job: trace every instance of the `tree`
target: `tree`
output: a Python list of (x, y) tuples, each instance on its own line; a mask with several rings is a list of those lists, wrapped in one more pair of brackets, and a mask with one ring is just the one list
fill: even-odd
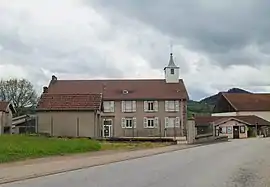
[(26, 112), (26, 108), (32, 108), (36, 106), (37, 102), (37, 94), (31, 82), (25, 79), (11, 79), (9, 80), (1, 80), (0, 83), (0, 100), (7, 101), (12, 101), (16, 110), (16, 112), (15, 116), (21, 115), (25, 113)]

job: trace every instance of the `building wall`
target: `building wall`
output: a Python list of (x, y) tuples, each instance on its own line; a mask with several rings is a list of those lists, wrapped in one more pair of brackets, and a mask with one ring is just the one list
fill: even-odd
[(84, 137), (97, 137), (98, 135), (99, 129), (98, 125), (100, 120), (98, 116), (93, 112), (75, 111), (77, 112), (38, 112), (37, 115), (37, 132), (40, 133), (47, 133), (53, 136)]
[(246, 124), (233, 120), (229, 120), (231, 121), (228, 121), (218, 126), (221, 127), (231, 127), (232, 130), (231, 133), (220, 134), (220, 135), (224, 135), (228, 136), (228, 138), (232, 139), (233, 137), (233, 127), (236, 126), (245, 126), (245, 133), (240, 133), (240, 127), (239, 130), (239, 138), (247, 138), (248, 136), (248, 132), (247, 134), (248, 126), (247, 128)]
[[(165, 101), (158, 101), (158, 112), (144, 112), (144, 101), (136, 101), (136, 112), (132, 112), (128, 113), (122, 112), (121, 101), (114, 101), (114, 113), (102, 113), (102, 119), (113, 119), (112, 134), (113, 137), (122, 137), (126, 136), (131, 137), (135, 136), (136, 137), (160, 136), (164, 137), (165, 135), (169, 137), (178, 136), (183, 136), (183, 132), (186, 126), (186, 101), (181, 100), (179, 103), (179, 112), (165, 112)], [(144, 124), (143, 121), (144, 117), (159, 117), (159, 124), (157, 128), (147, 129), (149, 128), (144, 128)], [(121, 123), (121, 119), (127, 117), (136, 117), (136, 128), (128, 129), (122, 128)], [(165, 129), (165, 117), (180, 117), (180, 127), (170, 128)]]
[(12, 125), (12, 116), (13, 118), (12, 110), (8, 109), (8, 112), (0, 112), (0, 134), (3, 134), (4, 132), (4, 127), (11, 127)]
[[(136, 101), (136, 112), (131, 112), (127, 113), (122, 111), (121, 101), (114, 101), (114, 113), (102, 113), (101, 119), (93, 112), (85, 112), (81, 111), (75, 112), (37, 112), (37, 133), (46, 133), (50, 134), (54, 136), (70, 136), (74, 137), (78, 136), (85, 137), (101, 137), (102, 135), (103, 119), (111, 119), (113, 122), (111, 135), (114, 137), (150, 137), (148, 136), (163, 137), (165, 136), (170, 137), (176, 137), (183, 136), (183, 132), (186, 126), (186, 101), (179, 101), (179, 111), (175, 112), (165, 112), (165, 101), (158, 101), (158, 112), (144, 112), (144, 101)], [(159, 124), (157, 128), (144, 128), (144, 124), (143, 121), (144, 117), (159, 117)], [(165, 117), (180, 117), (180, 127), (170, 128), (165, 129)], [(136, 128), (126, 129), (128, 128), (122, 128), (121, 122), (122, 118), (126, 118), (127, 117), (136, 117)]]

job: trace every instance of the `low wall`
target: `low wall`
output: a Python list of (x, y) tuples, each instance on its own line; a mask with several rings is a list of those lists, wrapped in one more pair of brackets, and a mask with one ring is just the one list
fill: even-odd
[(193, 120), (188, 120), (187, 127), (187, 140), (188, 144), (206, 143), (214, 142), (227, 141), (228, 141), (228, 136), (214, 136), (214, 132), (209, 133), (205, 134), (197, 134), (197, 130), (195, 125), (195, 121)]
[(215, 142), (228, 141), (228, 136), (214, 136), (211, 134), (206, 134), (204, 135), (200, 135), (195, 137), (195, 139), (194, 143), (202, 143)]

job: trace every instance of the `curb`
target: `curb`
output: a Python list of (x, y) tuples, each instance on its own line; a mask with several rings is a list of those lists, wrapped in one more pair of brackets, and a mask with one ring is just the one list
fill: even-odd
[(46, 172), (38, 174), (26, 175), (28, 176), (14, 178), (6, 179), (1, 179), (0, 177), (0, 185), (10, 183), (27, 180), (36, 178), (48, 176), (52, 175), (59, 174), (67, 172), (75, 171), (83, 169), (85, 169), (98, 166), (106, 165), (108, 164), (120, 162), (130, 160), (142, 158), (152, 156), (166, 153), (173, 152), (186, 149), (198, 147), (204, 145), (202, 144), (198, 144), (194, 145), (188, 145), (187, 147), (181, 148), (177, 148), (170, 150), (160, 151), (160, 152), (144, 154), (137, 156), (126, 158), (121, 158), (117, 160), (113, 160), (102, 163), (87, 165), (79, 167), (66, 169), (56, 170), (50, 172)]

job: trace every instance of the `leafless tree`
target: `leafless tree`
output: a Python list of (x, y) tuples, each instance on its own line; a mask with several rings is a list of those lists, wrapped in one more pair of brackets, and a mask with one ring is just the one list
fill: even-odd
[(15, 115), (20, 115), (24, 113), (26, 108), (30, 107), (30, 108), (35, 106), (37, 102), (37, 94), (31, 82), (25, 79), (12, 79), (8, 80), (1, 80), (0, 83), (0, 100), (7, 101), (12, 101), (17, 112)]

